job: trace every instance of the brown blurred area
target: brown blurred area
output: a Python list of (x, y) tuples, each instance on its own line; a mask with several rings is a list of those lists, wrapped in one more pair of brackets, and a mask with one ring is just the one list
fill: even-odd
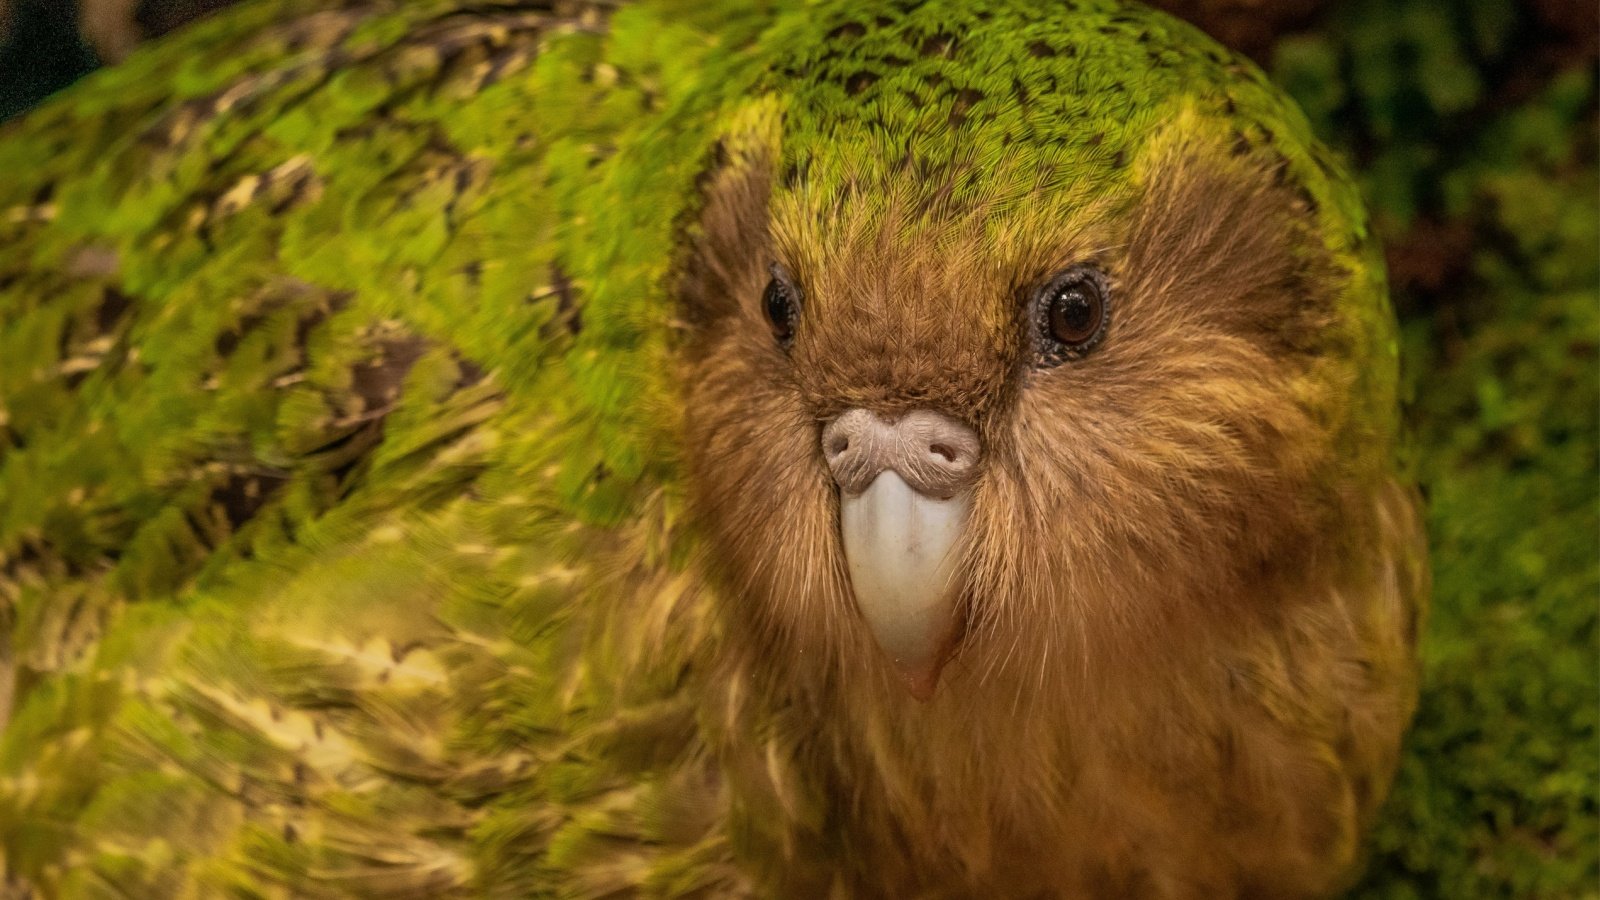
[(192, 21), (231, 4), (235, 0), (78, 0), (79, 27), (84, 38), (94, 49), (98, 57), (106, 64), (120, 61), (141, 42), (160, 36)]
[(1281, 35), (1310, 27), (1320, 11), (1328, 5), (1327, 0), (1147, 0), (1150, 4), (1196, 25), (1220, 42), (1264, 64), (1268, 62), (1272, 46)]

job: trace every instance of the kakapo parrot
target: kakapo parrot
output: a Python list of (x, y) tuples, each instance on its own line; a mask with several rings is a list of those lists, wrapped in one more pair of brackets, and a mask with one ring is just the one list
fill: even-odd
[(0, 131), (0, 893), (7, 897), (475, 897), (1196, 898), (1325, 896), (1350, 883), (1415, 702), (1414, 646), (1428, 581), (1416, 503), (1397, 459), (1397, 341), (1379, 252), (1350, 179), (1262, 72), (1179, 21), (1118, 0), (826, 0), (809, 4), (259, 0), (145, 48)]

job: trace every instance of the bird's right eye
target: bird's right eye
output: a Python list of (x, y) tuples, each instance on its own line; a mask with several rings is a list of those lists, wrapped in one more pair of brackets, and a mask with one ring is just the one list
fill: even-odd
[(800, 308), (800, 292), (787, 271), (780, 265), (775, 263), (770, 267), (771, 279), (763, 292), (763, 308), (776, 341), (786, 349), (792, 344)]

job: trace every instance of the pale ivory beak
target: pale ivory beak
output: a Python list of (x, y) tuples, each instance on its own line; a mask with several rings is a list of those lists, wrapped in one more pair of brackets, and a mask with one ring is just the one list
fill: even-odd
[(970, 507), (970, 495), (966, 491), (948, 499), (936, 499), (915, 491), (894, 471), (884, 471), (859, 496), (841, 498), (841, 529), (849, 573), (857, 602), (878, 643), (905, 678), (912, 693), (924, 701), (932, 695), (945, 660), (953, 648), (956, 622), (954, 578), (958, 544), (965, 527)]
[(923, 701), (931, 697), (942, 668), (959, 640), (958, 591), (959, 544), (971, 509), (970, 486), (977, 474), (981, 447), (977, 434), (963, 423), (933, 410), (914, 410), (891, 422), (867, 409), (856, 408), (839, 416), (822, 431), (823, 452), (840, 491), (840, 531), (856, 604), (876, 640), (906, 680), (912, 694)]

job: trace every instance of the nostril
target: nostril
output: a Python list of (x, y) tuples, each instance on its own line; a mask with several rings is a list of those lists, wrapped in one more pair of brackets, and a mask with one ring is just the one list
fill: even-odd
[(875, 447), (882, 442), (876, 438), (883, 428), (876, 414), (864, 409), (849, 409), (827, 424), (822, 431), (818, 446), (825, 464), (841, 488), (849, 492), (860, 492), (889, 464)]
[(970, 427), (944, 414), (924, 409), (911, 411), (889, 421), (874, 410), (851, 408), (825, 424), (815, 447), (821, 452), (822, 460), (841, 489), (851, 495), (864, 491), (883, 471), (894, 471), (914, 490), (933, 497), (947, 498), (967, 485), (975, 475), (982, 449), (978, 436)]

